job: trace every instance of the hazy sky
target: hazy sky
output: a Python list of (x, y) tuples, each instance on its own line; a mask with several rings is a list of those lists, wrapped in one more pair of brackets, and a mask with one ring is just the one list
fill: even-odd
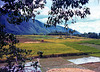
[[(74, 24), (70, 24), (69, 22), (69, 27), (78, 31), (82, 33), (87, 32), (93, 32), (100, 33), (100, 3), (98, 3), (98, 0), (89, 0), (89, 3), (85, 6), (88, 6), (90, 9), (91, 15), (89, 15), (85, 18), (83, 19), (77, 18), (77, 22)], [(47, 5), (46, 3), (45, 8), (40, 12), (42, 13), (35, 18), (44, 23), (46, 23), (47, 18), (48, 16), (48, 12), (50, 9), (51, 4), (52, 4), (51, 0), (47, 0)], [(1, 4), (1, 0), (0, 1), (0, 7), (2, 3)], [(62, 24), (61, 26), (63, 26)]]

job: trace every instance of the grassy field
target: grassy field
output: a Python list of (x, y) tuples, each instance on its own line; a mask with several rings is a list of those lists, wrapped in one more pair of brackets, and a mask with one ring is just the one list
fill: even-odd
[(18, 35), (15, 37), (20, 38), (24, 38), (37, 40), (38, 39), (56, 39), (56, 36), (52, 36), (44, 35)]
[(35, 56), (36, 54), (37, 56), (37, 52), (40, 51), (44, 52), (44, 55), (59, 54), (72, 53), (77, 53), (82, 52), (66, 45), (58, 43), (30, 43), (24, 44), (26, 43), (21, 43), (16, 46), (18, 47), (24, 49), (30, 50), (28, 49), (33, 50)]
[(79, 44), (82, 43), (87, 43), (98, 44), (99, 45), (100, 44), (100, 40), (90, 39), (85, 38), (75, 37), (72, 39), (69, 38), (65, 39), (63, 35), (63, 38), (60, 38), (60, 36), (54, 36), (40, 35), (25, 35), (21, 36), (16, 36), (19, 38), (27, 38), (31, 39), (40, 40), (41, 42), (42, 39), (48, 43), (20, 43), (16, 45), (16, 46), (20, 48), (29, 50), (33, 50), (34, 54), (32, 55), (37, 56), (37, 52), (39, 51), (43, 51), (44, 53), (44, 55), (60, 54), (75, 53), (80, 53), (81, 52), (86, 53), (90, 53), (90, 55), (96, 56), (100, 56), (100, 50), (97, 49), (93, 47), (82, 45)]
[(86, 43), (91, 44), (100, 45), (100, 39), (94, 39), (92, 40), (82, 41), (78, 43)]
[[(99, 67), (100, 63), (99, 65), (94, 65), (96, 64), (94, 62), (93, 65), (88, 66), (87, 64), (87, 68), (86, 65), (84, 66), (73, 64), (66, 60), (71, 59), (79, 58), (86, 57), (87, 57), (91, 55), (92, 56), (96, 56), (100, 57), (100, 49), (98, 48), (96, 48), (97, 45), (100, 46), (100, 40), (95, 39), (91, 39), (79, 37), (73, 37), (72, 39), (68, 38), (67, 39), (63, 36), (61, 39), (60, 36), (54, 36), (38, 35), (20, 35), (22, 36), (17, 35), (19, 36), (15, 36), (19, 39), (24, 41), (21, 42), (15, 45), (19, 48), (28, 50), (32, 50), (34, 54), (31, 55), (34, 56), (38, 56), (37, 53), (39, 51), (45, 52), (42, 54), (45, 55), (59, 54), (78, 53), (76, 54), (81, 53), (89, 53), (89, 55), (72, 56), (62, 57), (45, 58), (41, 58), (40, 61), (41, 66), (42, 66), (41, 70), (44, 72), (45, 72), (49, 69), (56, 68), (80, 68), (84, 69), (85, 68), (91, 69), (93, 68), (93, 71), (96, 67), (97, 68), (96, 66), (98, 66), (99, 69)], [(22, 42), (27, 40), (30, 41), (40, 41), (40, 43), (23, 43), (25, 42)], [(85, 46), (88, 44), (92, 44), (92, 45), (90, 46)], [(41, 42), (41, 40), (44, 40), (44, 42)], [(4, 64), (0, 64), (1, 66)], [(96, 47), (92, 46), (93, 45), (96, 45), (94, 46)], [(27, 39), (25, 40), (22, 39)], [(94, 66), (94, 67), (90, 67), (93, 66)]]

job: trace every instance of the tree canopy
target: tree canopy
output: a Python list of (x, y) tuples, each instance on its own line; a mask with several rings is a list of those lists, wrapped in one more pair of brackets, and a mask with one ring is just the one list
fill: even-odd
[[(71, 20), (73, 24), (74, 23), (76, 22), (75, 18), (77, 17), (84, 18), (89, 14), (90, 14), (90, 9), (87, 7), (83, 5), (85, 5), (90, 1), (88, 0), (52, 0), (52, 3), (51, 10), (48, 15), (49, 15), (47, 22), (47, 25), (52, 25), (56, 26), (56, 25), (61, 23), (63, 22), (65, 23), (65, 27), (69, 26), (67, 24), (67, 23), (70, 19)], [(34, 20), (37, 14), (41, 13), (37, 11), (34, 9), (42, 8), (40, 9), (44, 8), (45, 3), (46, 5), (46, 0), (17, 0), (19, 1), (13, 0), (0, 0), (6, 3), (1, 7), (3, 8), (0, 8), (0, 12), (3, 13), (0, 15), (7, 13), (8, 13), (9, 18), (7, 18), (8, 22), (12, 24), (19, 24), (24, 21), (28, 21), (30, 17), (31, 18)]]
[[(17, 72), (19, 71), (24, 72), (23, 69), (24, 71), (25, 64), (22, 62), (26, 62), (24, 61), (28, 58), (25, 56), (30, 55), (31, 55), (32, 50), (28, 50), (17, 48), (16, 45), (19, 41), (17, 39), (15, 35), (8, 33), (5, 31), (5, 26), (4, 24), (0, 24), (0, 58), (4, 58), (5, 56), (6, 60), (4, 60), (8, 63), (7, 66), (3, 67), (5, 68), (0, 68), (0, 72)], [(35, 19), (35, 15), (40, 13), (38, 13), (38, 12), (33, 9), (35, 9), (40, 8), (38, 7), (42, 8), (44, 7), (45, 1), (46, 0), (17, 0), (19, 1), (13, 0), (2, 0), (5, 4), (1, 7), (0, 8), (0, 14), (1, 18), (3, 14), (4, 16), (5, 14), (8, 15), (7, 21), (11, 24), (19, 25), (20, 23), (24, 21), (28, 21), (29, 19), (29, 18), (33, 17), (33, 19)], [(37, 66), (37, 62), (36, 62), (31, 65), (36, 68), (37, 68), (38, 64)], [(27, 59), (30, 60), (30, 59), (31, 58)]]
[(89, 8), (83, 5), (85, 5), (90, 1), (88, 0), (52, 0), (51, 12), (50, 10), (48, 19), (47, 24), (56, 26), (56, 25), (61, 23), (64, 22), (65, 23), (65, 27), (69, 26), (68, 25), (67, 22), (70, 20), (72, 20), (72, 23), (75, 23), (76, 22), (75, 18), (76, 20), (76, 17), (84, 18), (88, 15), (90, 14), (90, 8)]
[(24, 21), (28, 21), (29, 19), (29, 18), (33, 17), (34, 20), (37, 13), (38, 15), (39, 13), (39, 12), (33, 9), (42, 8), (40, 9), (44, 8), (44, 6), (46, 2), (45, 0), (17, 0), (19, 1), (13, 0), (0, 0), (3, 1), (5, 4), (0, 8), (0, 12), (1, 14), (0, 15), (4, 14), (8, 14), (9, 19), (8, 17), (7, 20), (10, 24), (19, 24)]
[[(48, 25), (52, 25), (57, 26), (55, 25), (59, 24), (64, 21), (65, 23), (65, 27), (67, 27), (68, 26), (67, 21), (72, 20), (72, 23), (76, 22), (74, 18), (75, 17), (79, 17), (83, 18), (87, 16), (89, 13), (90, 15), (90, 9), (87, 7), (82, 6), (85, 5), (90, 0), (52, 0), (51, 12), (50, 10), (48, 19), (47, 24)], [(24, 21), (28, 21), (31, 18), (33, 18), (34, 21), (36, 15), (40, 13), (34, 9), (40, 8), (42, 9), (46, 3), (46, 0), (17, 0), (19, 1), (13, 0), (0, 0), (3, 1), (5, 4), (1, 7), (0, 8), (0, 16), (7, 14), (8, 16), (7, 21), (11, 24), (19, 25), (20, 23)], [(25, 54), (30, 54), (31, 50), (26, 51), (16, 47), (15, 45), (14, 47), (14, 45), (19, 42), (18, 41), (14, 35), (12, 34), (6, 33), (4, 30), (5, 26), (1, 24), (0, 25), (0, 56), (1, 58), (5, 55), (7, 59), (8, 65), (8, 70), (5, 72), (9, 71), (7, 72), (12, 72), (12, 70), (14, 70), (12, 62), (13, 62), (13, 59), (16, 59), (17, 60), (16, 63), (18, 62), (18, 59), (23, 61), (24, 57), (22, 57), (27, 55)], [(23, 65), (19, 66), (21, 65), (18, 66), (21, 71), (24, 68)], [(5, 48), (5, 46), (9, 46), (9, 49)], [(4, 68), (2, 72), (6, 70)]]

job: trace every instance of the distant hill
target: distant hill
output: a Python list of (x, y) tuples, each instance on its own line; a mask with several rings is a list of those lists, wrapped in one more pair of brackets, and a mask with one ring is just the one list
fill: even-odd
[[(9, 24), (6, 18), (7, 18), (7, 15), (2, 15), (4, 16), (0, 16), (0, 24), (4, 24), (6, 28), (6, 30), (8, 33), (12, 33), (16, 35), (25, 35), (38, 34), (48, 34), (48, 33), (56, 31), (61, 32), (66, 32), (66, 28), (65, 30), (64, 27), (58, 26), (54, 27), (56, 26), (52, 26), (48, 28), (47, 28), (43, 25), (45, 24), (37, 20), (35, 20), (34, 24), (31, 18), (28, 22), (23, 22), (19, 25)], [(79, 32), (75, 32), (75, 34), (81, 34)]]

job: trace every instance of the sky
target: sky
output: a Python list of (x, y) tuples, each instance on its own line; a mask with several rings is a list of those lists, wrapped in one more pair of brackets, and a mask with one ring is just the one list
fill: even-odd
[[(93, 32), (100, 33), (100, 3), (98, 3), (98, 0), (89, 0), (89, 2), (86, 6), (90, 8), (91, 15), (87, 15), (87, 17), (83, 19), (77, 18), (76, 23), (74, 24), (69, 23), (69, 28), (71, 28), (80, 32), (80, 33), (84, 33)], [(52, 3), (51, 0), (47, 0), (47, 4), (46, 4), (44, 9), (42, 11), (40, 15), (35, 18), (44, 23), (46, 23), (48, 15), (48, 11), (50, 10), (50, 7)], [(60, 26), (64, 26), (62, 23)]]
[[(80, 33), (84, 33), (93, 32), (100, 33), (100, 1), (98, 4), (98, 0), (89, 0), (89, 2), (86, 6), (90, 8), (91, 15), (87, 15), (87, 17), (83, 19), (77, 18), (76, 23), (74, 24), (69, 23), (69, 28), (79, 31)], [(40, 15), (36, 16), (36, 19), (44, 23), (46, 23), (48, 16), (48, 11), (50, 11), (50, 9), (52, 2), (51, 0), (47, 0), (47, 4), (46, 4), (44, 9), (42, 9)], [(0, 2), (0, 7), (2, 4), (0, 0)], [(60, 24), (60, 26), (65, 26), (62, 24)]]

